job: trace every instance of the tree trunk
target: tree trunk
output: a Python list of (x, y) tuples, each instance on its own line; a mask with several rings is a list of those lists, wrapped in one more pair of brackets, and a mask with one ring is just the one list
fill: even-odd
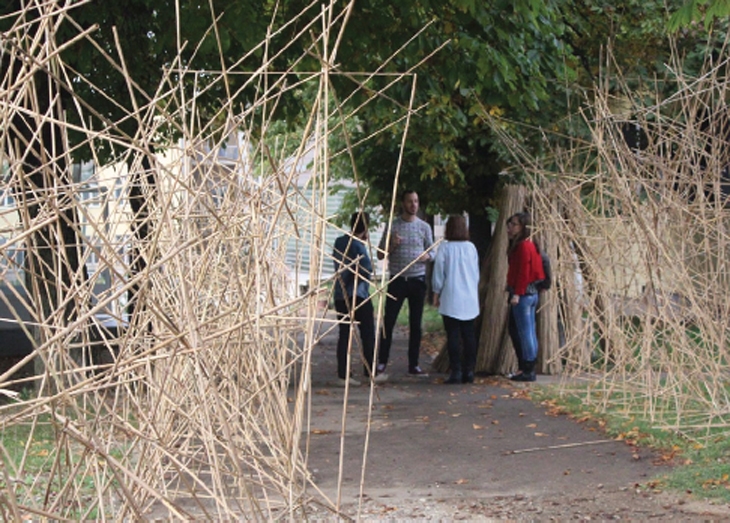
[[(127, 312), (130, 318), (134, 323), (139, 318), (143, 317), (144, 304), (141, 300), (143, 295), (141, 286), (134, 276), (144, 272), (148, 264), (147, 259), (149, 253), (147, 248), (151, 231), (150, 217), (152, 204), (156, 198), (156, 177), (150, 159), (155, 151), (150, 150), (147, 155), (143, 158), (141, 167), (130, 164), (128, 165), (131, 176), (129, 195), (129, 201), (133, 214), (133, 220), (131, 226), (135, 240), (130, 254), (131, 258), (130, 264), (132, 271), (131, 279), (135, 281), (130, 287), (128, 293), (128, 303)], [(144, 325), (137, 325), (140, 331), (151, 331), (151, 323)]]
[(497, 222), (488, 255), (485, 260), (479, 288), (485, 291), (483, 302), (481, 328), (476, 367), (477, 372), (491, 374), (507, 374), (516, 368), (516, 358), (508, 332), (508, 314), (509, 310), (507, 296), (505, 291), (508, 262), (506, 252), (508, 243), (506, 221), (509, 216), (524, 209), (526, 194), (525, 186), (509, 185), (502, 189), (499, 199), (499, 218)]
[[(82, 264), (80, 229), (64, 131), (58, 122), (63, 121), (63, 106), (58, 81), (53, 75), (51, 62), (39, 66), (27, 59), (29, 53), (18, 48), (25, 43), (33, 45), (33, 33), (45, 30), (40, 22), (28, 26), (26, 38), (19, 38), (14, 46), (3, 50), (4, 85), (16, 86), (6, 95), (11, 98), (9, 106), (22, 107), (11, 112), (7, 132), (8, 142), (4, 144), (12, 162), (20, 166), (21, 172), (15, 172), (11, 182), (18, 207), (19, 217), (24, 230), (31, 231), (26, 237), (25, 268), (26, 287), (35, 307), (35, 319), (37, 324), (35, 344), (39, 347), (44, 341), (44, 331), (50, 329), (54, 332), (77, 319), (79, 311), (78, 300), (70, 299), (70, 294), (84, 286), (77, 283), (88, 280), (85, 268)], [(60, 340), (55, 352), (59, 365), (63, 365), (63, 351), (68, 349)], [(47, 354), (36, 359), (36, 372), (43, 374)], [(36, 10), (28, 9), (28, 16), (42, 17)]]

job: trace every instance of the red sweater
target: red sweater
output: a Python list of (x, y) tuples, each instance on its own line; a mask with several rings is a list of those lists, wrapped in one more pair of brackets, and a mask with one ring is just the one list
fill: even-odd
[(509, 266), (507, 277), (507, 284), (514, 294), (521, 295), (526, 294), (528, 284), (545, 278), (541, 257), (532, 241), (528, 240), (524, 240), (517, 244), (513, 251), (509, 254), (508, 261)]

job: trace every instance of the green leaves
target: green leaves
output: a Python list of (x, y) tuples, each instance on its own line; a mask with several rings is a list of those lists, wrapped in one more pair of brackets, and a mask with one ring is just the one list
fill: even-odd
[(716, 19), (727, 18), (730, 14), (730, 0), (689, 0), (670, 16), (667, 28), (671, 32), (675, 32), (683, 28), (691, 26), (695, 22), (703, 22), (705, 29), (708, 29)]

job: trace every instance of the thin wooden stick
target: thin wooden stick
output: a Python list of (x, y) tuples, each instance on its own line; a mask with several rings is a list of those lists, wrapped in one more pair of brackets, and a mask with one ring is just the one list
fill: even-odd
[(506, 452), (505, 454), (518, 454), (557, 449), (572, 448), (586, 446), (609, 443), (617, 441), (614, 439), (605, 439), (603, 440), (599, 440), (582, 442), (565, 444), (531, 448), (514, 450)]

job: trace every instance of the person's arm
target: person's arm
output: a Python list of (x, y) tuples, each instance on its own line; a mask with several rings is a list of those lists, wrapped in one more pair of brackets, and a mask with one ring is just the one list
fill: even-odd
[(432, 231), (430, 226), (427, 222), (423, 221), (422, 223), (423, 253), (418, 257), (418, 261), (424, 263), (435, 260), (436, 255), (436, 251), (432, 249), (429, 251), (433, 244), (433, 236)]
[(446, 250), (442, 248), (436, 257), (432, 273), (432, 277), (431, 286), (434, 293), (440, 294), (442, 290), (445, 278), (445, 264)]
[(525, 240), (516, 246), (515, 258), (513, 262), (515, 266), (514, 295), (518, 297), (522, 295), (526, 294), (528, 284), (530, 283), (531, 271), (531, 260), (529, 246)]
[(434, 250), (430, 250), (434, 243), (433, 236), (433, 232), (430, 225), (426, 222), (425, 233), (425, 239), (424, 250), (427, 251), (429, 256), (431, 260), (435, 259), (436, 252)]
[(355, 240), (357, 246), (355, 251), (355, 255), (358, 259), (358, 267), (357, 267), (359, 279), (362, 279), (370, 281), (372, 278), (373, 270), (372, 263), (365, 245), (359, 241)]
[(445, 248), (442, 248), (436, 257), (433, 269), (431, 285), (433, 293), (433, 300), (432, 302), (434, 306), (439, 307), (440, 305), (440, 295), (443, 289), (445, 278), (445, 268), (447, 252)]

